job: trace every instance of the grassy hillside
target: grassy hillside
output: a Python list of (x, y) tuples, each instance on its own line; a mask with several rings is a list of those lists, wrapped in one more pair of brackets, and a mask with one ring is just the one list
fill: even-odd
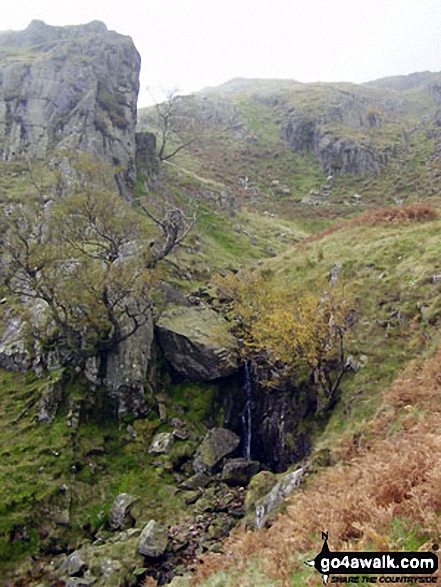
[(208, 556), (192, 584), (208, 587), (232, 585), (280, 586), (321, 585), (321, 576), (304, 566), (303, 562), (319, 553), (321, 530), (329, 531), (331, 549), (336, 550), (429, 550), (441, 537), (440, 468), (441, 446), (439, 440), (439, 403), (441, 391), (439, 372), (439, 324), (441, 308), (438, 275), (440, 268), (438, 257), (440, 220), (426, 213), (413, 221), (415, 207), (407, 209), (371, 213), (305, 240), (276, 259), (267, 261), (258, 271), (270, 272), (286, 288), (312, 290), (338, 261), (342, 264), (341, 280), (346, 292), (356, 296), (359, 314), (356, 327), (346, 344), (347, 350), (361, 365), (360, 370), (343, 380), (341, 400), (316, 439), (306, 484), (290, 498), (270, 529), (251, 532), (240, 530), (225, 545), (226, 556)]
[[(439, 79), (426, 73), (418, 78), (385, 80), (360, 87), (352, 84), (301, 84), (289, 81), (236, 80), (182, 102), (180, 116), (197, 117), (197, 139), (162, 166), (155, 177), (139, 178), (132, 202), (158, 213), (176, 205), (198, 221), (186, 239), (160, 267), (161, 277), (185, 294), (212, 290), (212, 279), (246, 270), (272, 279), (287, 291), (319, 291), (336, 264), (341, 264), (339, 282), (354, 302), (357, 320), (346, 341), (346, 351), (360, 367), (344, 377), (340, 400), (330, 415), (315, 427), (307, 480), (269, 529), (253, 532), (239, 530), (224, 546), (224, 554), (210, 555), (198, 569), (194, 584), (209, 586), (321, 585), (321, 578), (302, 564), (321, 549), (320, 531), (328, 530), (332, 549), (385, 550), (427, 549), (441, 541), (439, 410), (439, 326), (441, 317), (440, 198), (441, 164), (436, 95), (429, 90)], [(197, 384), (173, 379), (159, 356), (156, 367), (157, 387), (150, 412), (145, 418), (117, 420), (103, 389), (96, 389), (95, 403), (83, 406), (83, 420), (78, 428), (71, 424), (75, 402), (85, 402), (86, 382), (81, 380), (65, 389), (63, 407), (52, 426), (37, 422), (40, 395), (58, 377), (0, 371), (0, 490), (0, 556), (4, 573), (15, 571), (28, 555), (44, 554), (50, 557), (97, 538), (110, 539), (109, 516), (114, 498), (123, 491), (139, 498), (135, 511), (139, 527), (152, 517), (171, 526), (192, 512), (177, 484), (192, 472), (189, 466), (176, 475), (175, 464), (188, 462), (208, 427), (224, 424), (219, 400), (227, 393), (226, 384)], [(314, 141), (296, 149), (286, 138), (287, 123), (294, 120), (307, 130), (309, 122), (320, 131), (320, 139), (342, 139), (387, 155), (376, 174), (338, 174), (331, 178), (316, 157)], [(0, 163), (0, 201), (16, 200), (53, 187), (54, 177), (39, 163), (31, 175), (27, 163)], [(155, 433), (169, 431), (171, 420), (185, 418), (190, 437), (177, 441), (171, 454), (157, 457), (148, 452)], [(139, 113), (140, 128), (161, 133), (152, 108)], [(161, 420), (159, 404), (167, 411), (167, 423)], [(171, 148), (179, 146), (179, 139), (170, 137)], [(159, 291), (154, 300), (161, 306)]]

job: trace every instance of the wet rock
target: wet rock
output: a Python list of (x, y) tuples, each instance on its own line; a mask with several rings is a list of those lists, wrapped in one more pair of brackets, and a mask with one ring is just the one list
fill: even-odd
[(122, 530), (130, 528), (134, 525), (136, 520), (132, 517), (131, 510), (137, 499), (137, 498), (127, 493), (123, 493), (118, 495), (114, 502), (110, 515), (110, 524), (113, 530), (122, 529)]
[(224, 457), (228, 456), (236, 450), (240, 443), (240, 438), (230, 430), (222, 428), (214, 428), (208, 432), (198, 449), (193, 463), (193, 467), (196, 473), (202, 473), (200, 472), (210, 473), (220, 464)]
[(177, 372), (191, 380), (202, 381), (208, 381), (230, 375), (238, 369), (238, 355), (237, 342), (230, 333), (226, 321), (212, 310), (201, 306), (194, 306), (186, 308), (179, 307), (162, 314), (156, 323), (159, 342), (166, 358)]
[(247, 486), (252, 478), (254, 476), (259, 472), (261, 465), (258, 461), (254, 461), (243, 459), (232, 459), (226, 461), (222, 473), (221, 479), (229, 485), (236, 486)]
[(143, 555), (154, 558), (159, 557), (165, 552), (168, 542), (168, 535), (167, 528), (153, 520), (150, 520), (143, 530), (139, 539), (138, 546), (138, 552)]
[(174, 442), (174, 438), (172, 433), (164, 432), (165, 433), (160, 433), (155, 436), (149, 450), (150, 453), (159, 454), (163, 454), (168, 452), (171, 448)]

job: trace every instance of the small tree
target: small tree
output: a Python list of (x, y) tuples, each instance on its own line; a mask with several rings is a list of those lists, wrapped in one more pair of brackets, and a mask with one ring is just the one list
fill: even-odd
[(47, 323), (34, 326), (34, 335), (57, 348), (64, 364), (83, 368), (88, 358), (103, 355), (134, 334), (150, 317), (151, 293), (157, 279), (156, 265), (159, 260), (165, 258), (181, 240), (182, 224), (178, 226), (171, 236), (159, 235), (158, 242), (165, 241), (155, 251), (151, 246), (152, 236), (158, 237), (146, 217), (135, 210), (117, 194), (114, 187), (112, 171), (102, 163), (95, 162), (81, 154), (75, 164), (75, 178), (71, 183), (71, 192), (62, 198), (49, 200), (38, 195), (25, 201), (4, 206), (0, 220), (2, 254), (0, 258), (0, 273), (10, 292), (26, 304), (26, 300), (33, 299), (45, 302), (47, 310)]
[(296, 380), (301, 372), (306, 368), (312, 377), (312, 381), (318, 392), (318, 411), (331, 408), (337, 400), (339, 388), (342, 378), (348, 369), (345, 357), (344, 341), (347, 331), (351, 328), (354, 314), (350, 298), (346, 295), (342, 287), (329, 286), (319, 294), (294, 292), (290, 286), (282, 281), (271, 278), (255, 277), (248, 273), (240, 277), (218, 281), (225, 297), (232, 305), (234, 330), (243, 342), (243, 352), (246, 358), (251, 358), (269, 365), (278, 373), (281, 381)]
[(177, 95), (177, 89), (173, 89), (166, 92), (166, 99), (162, 102), (155, 102), (156, 118), (156, 123), (159, 130), (158, 153), (158, 157), (161, 162), (170, 160), (181, 151), (187, 148), (197, 140), (198, 140), (201, 130), (197, 115), (192, 108), (191, 98), (184, 99), (182, 96)]

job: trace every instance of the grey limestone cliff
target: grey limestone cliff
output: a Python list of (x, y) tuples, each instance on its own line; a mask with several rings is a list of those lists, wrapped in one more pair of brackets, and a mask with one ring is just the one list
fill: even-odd
[(25, 31), (0, 33), (0, 159), (12, 160), (18, 157), (47, 158), (63, 149), (83, 151), (102, 158), (110, 164), (123, 168), (115, 176), (121, 194), (129, 198), (135, 177), (135, 142), (136, 108), (139, 84), (140, 57), (130, 37), (124, 36), (108, 30), (103, 23), (96, 21), (81, 26), (55, 27), (33, 20)]

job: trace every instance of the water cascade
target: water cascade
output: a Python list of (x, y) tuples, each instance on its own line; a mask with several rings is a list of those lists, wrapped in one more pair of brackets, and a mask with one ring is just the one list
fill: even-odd
[(243, 450), (243, 457), (248, 460), (251, 460), (252, 427), (252, 380), (249, 363), (247, 361), (244, 366), (244, 380), (243, 389), (245, 400), (241, 416), (242, 424)]

